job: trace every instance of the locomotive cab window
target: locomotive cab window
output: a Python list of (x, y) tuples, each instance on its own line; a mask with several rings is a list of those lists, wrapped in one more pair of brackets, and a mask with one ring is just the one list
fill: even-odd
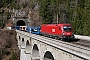
[(71, 32), (71, 26), (65, 26), (63, 27), (64, 31), (69, 32)]

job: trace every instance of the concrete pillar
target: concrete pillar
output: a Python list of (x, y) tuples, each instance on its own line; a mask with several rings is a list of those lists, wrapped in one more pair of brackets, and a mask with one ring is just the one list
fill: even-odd
[(18, 48), (21, 49), (21, 43), (18, 39)]
[(24, 54), (26, 55), (26, 56), (25, 60), (31, 60), (31, 54), (29, 53)]
[(25, 60), (25, 51), (24, 53), (25, 49), (26, 48), (21, 48), (20, 55), (20, 60)]

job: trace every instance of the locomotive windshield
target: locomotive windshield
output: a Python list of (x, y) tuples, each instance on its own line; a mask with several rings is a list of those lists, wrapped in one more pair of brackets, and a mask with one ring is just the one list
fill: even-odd
[(71, 26), (64, 26), (63, 28), (65, 32), (71, 32)]

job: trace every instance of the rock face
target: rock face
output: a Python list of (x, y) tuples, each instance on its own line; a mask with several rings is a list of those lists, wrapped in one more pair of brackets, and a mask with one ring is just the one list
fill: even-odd
[(13, 30), (0, 30), (0, 60), (20, 60), (19, 56), (20, 58), (20, 54), (17, 44), (16, 36), (16, 32)]

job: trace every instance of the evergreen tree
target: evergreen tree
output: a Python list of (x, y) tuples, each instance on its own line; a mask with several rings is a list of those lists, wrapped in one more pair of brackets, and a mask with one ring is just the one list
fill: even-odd
[(49, 10), (50, 0), (38, 0), (40, 1), (39, 4), (40, 6), (39, 11), (40, 15), (42, 18), (42, 22), (45, 23), (52, 23), (53, 21), (53, 13)]

